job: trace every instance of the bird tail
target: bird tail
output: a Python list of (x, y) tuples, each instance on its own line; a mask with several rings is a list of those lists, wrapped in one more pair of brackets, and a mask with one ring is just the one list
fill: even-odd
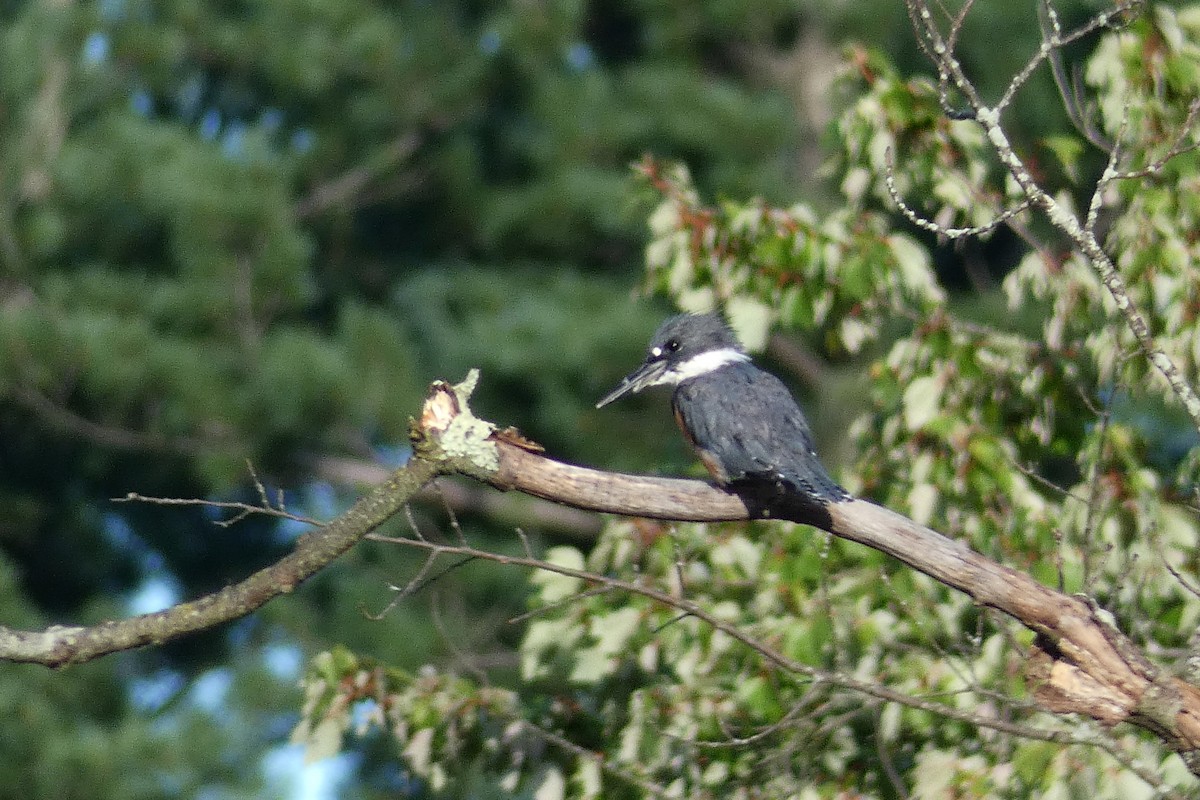
[(804, 470), (765, 470), (759, 473), (748, 474), (746, 478), (754, 480), (765, 480), (779, 484), (781, 488), (802, 494), (822, 504), (839, 503), (852, 499), (852, 495), (828, 475), (823, 466), (817, 463)]

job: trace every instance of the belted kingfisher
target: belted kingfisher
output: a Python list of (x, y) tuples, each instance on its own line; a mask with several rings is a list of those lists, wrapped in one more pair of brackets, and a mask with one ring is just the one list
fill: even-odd
[(623, 396), (655, 385), (675, 386), (672, 402), (676, 422), (718, 484), (724, 486), (744, 482), (767, 482), (800, 493), (822, 505), (850, 500), (852, 496), (831, 479), (818, 459), (806, 419), (789, 391), (777, 377), (756, 367), (723, 320), (716, 314), (680, 314), (665, 321), (653, 336), (644, 362), (596, 405), (598, 409)]

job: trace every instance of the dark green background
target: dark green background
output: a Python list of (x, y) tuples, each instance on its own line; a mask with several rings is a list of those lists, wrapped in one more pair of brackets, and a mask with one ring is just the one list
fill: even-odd
[[(667, 305), (635, 297), (650, 194), (629, 167), (645, 154), (686, 162), (706, 196), (835, 202), (817, 173), (831, 100), (819, 92), (842, 66), (842, 46), (853, 39), (878, 45), (913, 70), (923, 70), (901, 4), (700, 1), (691, 3), (229, 2), (109, 0), (71, 4), (0, 3), (0, 622), (17, 627), (93, 622), (225, 586), (286, 552), (297, 531), (256, 520), (220, 529), (206, 511), (113, 504), (125, 494), (255, 500), (246, 461), (299, 512), (329, 517), (354, 497), (354, 486), (315, 481), (322, 460), (335, 456), (374, 462), (402, 459), (406, 425), (430, 380), (483, 368), (476, 411), (502, 424), (515, 424), (561, 458), (616, 468), (680, 472), (692, 464), (653, 398), (597, 412), (591, 404), (633, 364)], [(260, 797), (287, 793), (289, 763), (263, 759), (286, 741), (301, 700), (296, 682), (303, 659), (336, 643), (407, 667), (454, 658), (449, 642), (483, 656), (503, 680), (518, 631), (503, 622), (522, 607), (523, 575), (471, 564), (375, 622), (366, 619), (415, 568), (401, 553), (365, 544), (293, 595), (242, 621), (180, 642), (62, 670), (0, 664), (0, 796), (38, 798)], [(967, 66), (1009, 76), (1034, 46), (1026, 9), (986, 3), (963, 38)], [(367, 748), (347, 769), (344, 797), (393, 796), (406, 785), (387, 748)], [(1016, 131), (1031, 138), (1060, 122), (1054, 91), (1042, 80), (1022, 100)], [(467, 513), (462, 525), (495, 548), (516, 548), (511, 526)], [(961, 253), (944, 253), (946, 283), (967, 295), (994, 288), (961, 269)], [(418, 508), (418, 524), (445, 528), (442, 512)], [(807, 401), (820, 420), (823, 397), (810, 386)], [(542, 542), (565, 534), (529, 529)]]

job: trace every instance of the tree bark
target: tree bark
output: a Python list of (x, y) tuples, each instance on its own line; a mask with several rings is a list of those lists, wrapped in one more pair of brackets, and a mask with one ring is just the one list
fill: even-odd
[(463, 474), (505, 491), (514, 490), (576, 508), (664, 520), (723, 522), (771, 518), (808, 524), (885, 553), (990, 607), (1008, 614), (1037, 634), (1027, 673), (1035, 696), (1050, 712), (1083, 714), (1110, 726), (1125, 721), (1151, 731), (1181, 756), (1194, 774), (1200, 775), (1200, 689), (1159, 670), (1085, 598), (1067, 596), (893, 511), (861, 499), (826, 504), (774, 486), (751, 484), (720, 488), (699, 481), (617, 474), (570, 465), (545, 457), (533, 443), (472, 416), (466, 405), (475, 373), (457, 387), (436, 381), (412, 433), (415, 452), (409, 463), (339, 517), (302, 538), (294, 552), (242, 582), (211, 595), (152, 614), (86, 627), (55, 626), (42, 631), (21, 631), (0, 627), (0, 659), (57, 666), (179, 637), (248, 614), (318, 571), (401, 509), (427, 483), (440, 474)]

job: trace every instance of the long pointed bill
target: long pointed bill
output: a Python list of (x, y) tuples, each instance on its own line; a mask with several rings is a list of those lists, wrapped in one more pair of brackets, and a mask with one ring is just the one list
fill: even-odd
[(657, 384), (667, 369), (667, 364), (662, 361), (652, 361), (646, 363), (624, 378), (618, 386), (596, 404), (596, 408), (600, 408), (628, 394), (637, 393), (643, 389)]

